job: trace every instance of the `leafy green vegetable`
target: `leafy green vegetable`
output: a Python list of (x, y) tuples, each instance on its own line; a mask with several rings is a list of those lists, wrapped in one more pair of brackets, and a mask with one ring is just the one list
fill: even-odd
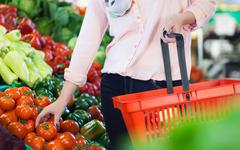
[(73, 33), (70, 29), (66, 28), (63, 28), (59, 30), (59, 32), (54, 35), (54, 39), (56, 39), (58, 41), (66, 43), (73, 37)]
[(55, 22), (59, 24), (58, 25), (64, 26), (68, 24), (69, 20), (69, 15), (66, 9), (65, 9), (61, 7), (59, 7), (56, 12), (54, 18)]
[(51, 19), (47, 17), (43, 17), (41, 18), (37, 18), (39, 19), (35, 20), (35, 22), (37, 29), (41, 34), (46, 35), (51, 35), (52, 33), (51, 28), (52, 30), (53, 23)]
[(18, 0), (18, 5), (17, 3), (18, 8), (26, 13), (29, 17), (33, 17), (39, 14), (40, 10), (39, 6), (40, 7), (41, 0)]

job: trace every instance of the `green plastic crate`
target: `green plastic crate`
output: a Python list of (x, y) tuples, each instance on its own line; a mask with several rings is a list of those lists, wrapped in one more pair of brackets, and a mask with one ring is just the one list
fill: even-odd
[(26, 150), (33, 150), (29, 145), (25, 144)]

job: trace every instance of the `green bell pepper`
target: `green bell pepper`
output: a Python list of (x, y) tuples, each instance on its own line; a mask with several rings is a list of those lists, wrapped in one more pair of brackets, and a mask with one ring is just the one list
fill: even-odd
[(101, 122), (97, 120), (93, 120), (89, 122), (82, 127), (80, 131), (82, 135), (86, 137), (91, 140), (94, 140), (101, 136), (105, 131), (106, 131), (104, 126), (103, 126), (102, 122)]
[(89, 105), (86, 99), (84, 98), (79, 98), (81, 97), (77, 98), (76, 97), (75, 108), (76, 109), (80, 109), (87, 110), (89, 107)]
[(45, 96), (51, 99), (51, 102), (54, 102), (55, 101), (55, 97), (53, 96), (52, 92), (44, 88), (37, 88), (34, 90), (37, 96), (42, 96), (40, 95)]
[(52, 94), (53, 92), (55, 87), (53, 86), (55, 86), (53, 80), (52, 81), (52, 77), (49, 76), (49, 77), (46, 78), (40, 82), (38, 84), (36, 87), (36, 89), (40, 88), (44, 88), (51, 92)]
[(70, 110), (66, 107), (62, 115), (62, 117), (65, 121), (66, 119), (70, 113)]
[(100, 136), (97, 140), (97, 142), (98, 142), (103, 146), (108, 148), (110, 143), (110, 140), (108, 136), (107, 132), (106, 132)]
[(52, 78), (54, 85), (53, 93), (55, 97), (59, 97), (61, 91), (64, 83), (64, 80), (56, 77), (54, 77)]
[(99, 103), (97, 98), (94, 96), (88, 94), (88, 93), (85, 93), (81, 94), (80, 98), (82, 98), (86, 99), (88, 104), (90, 105), (88, 106), (97, 105)]
[(79, 109), (80, 110), (76, 110), (72, 113), (78, 115), (79, 115), (80, 118), (78, 119), (83, 120), (84, 124), (85, 123), (91, 120), (91, 114), (83, 110)]
[(67, 119), (76, 121), (80, 127), (84, 125), (84, 121), (80, 118), (80, 115), (72, 113), (68, 115), (67, 118)]

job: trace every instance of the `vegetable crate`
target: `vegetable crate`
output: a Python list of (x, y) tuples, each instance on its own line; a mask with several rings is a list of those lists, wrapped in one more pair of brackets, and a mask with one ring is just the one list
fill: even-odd
[(161, 89), (150, 91), (114, 97), (114, 108), (120, 109), (132, 142), (136, 147), (138, 143), (150, 143), (157, 140), (160, 140), (167, 137), (169, 131), (180, 126), (181, 123), (201, 123), (215, 121), (223, 117), (231, 110), (235, 107), (237, 107), (238, 99), (234, 97), (240, 94), (240, 80), (236, 80), (226, 79), (209, 81), (192, 84), (189, 86), (185, 62), (185, 57), (183, 45), (184, 45), (182, 36), (178, 34), (174, 34), (177, 40), (178, 56), (182, 79), (183, 88), (180, 86), (172, 88), (171, 76), (170, 61), (168, 51), (168, 46), (162, 42), (163, 57), (167, 83), (167, 89)]

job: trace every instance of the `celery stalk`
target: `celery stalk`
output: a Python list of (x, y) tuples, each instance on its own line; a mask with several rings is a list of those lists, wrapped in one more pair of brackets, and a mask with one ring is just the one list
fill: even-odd
[(2, 78), (6, 83), (10, 85), (11, 84), (19, 78), (4, 64), (6, 63), (4, 63), (2, 58), (0, 58), (0, 74)]
[(25, 62), (24, 63), (24, 59), (20, 53), (16, 51), (10, 51), (4, 58), (4, 60), (3, 58), (5, 64), (18, 76), (21, 80), (25, 82), (29, 82), (30, 81), (29, 78), (29, 71)]

